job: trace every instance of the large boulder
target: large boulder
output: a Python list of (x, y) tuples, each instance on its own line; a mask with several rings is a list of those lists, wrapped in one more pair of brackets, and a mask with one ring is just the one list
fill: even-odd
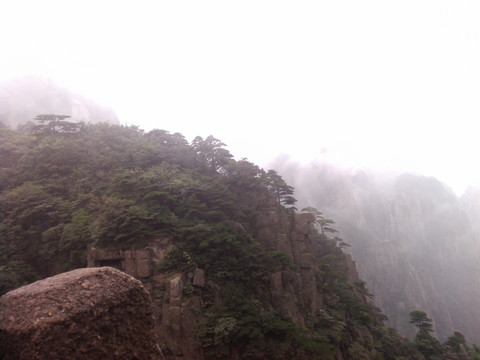
[(109, 267), (79, 269), (57, 275), (8, 292), (0, 298), (0, 359), (90, 359), (155, 359), (157, 348), (154, 332), (154, 321), (149, 294), (138, 280), (120, 271)]

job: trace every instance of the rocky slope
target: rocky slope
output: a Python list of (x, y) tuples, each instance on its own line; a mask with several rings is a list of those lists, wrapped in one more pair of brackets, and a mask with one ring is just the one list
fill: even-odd
[[(0, 294), (63, 271), (87, 266), (107, 266), (116, 267), (141, 280), (153, 299), (157, 333), (161, 340), (161, 350), (165, 358), (202, 359), (323, 359), (327, 360), (421, 358), (420, 352), (431, 358), (446, 352), (427, 332), (418, 342), (408, 343), (382, 324), (383, 314), (372, 304), (370, 291), (358, 277), (352, 259), (342, 251), (345, 243), (323, 227), (325, 219), (313, 208), (302, 214), (296, 213), (292, 187), (274, 170), (265, 171), (245, 160), (235, 161), (222, 142), (212, 136), (205, 138), (197, 137), (190, 145), (182, 135), (156, 129), (147, 133), (135, 126), (116, 126), (102, 123), (83, 125), (81, 131), (56, 131), (56, 124), (45, 124), (51, 131), (29, 132), (0, 128), (1, 172), (0, 200), (2, 215), (0, 222)], [(387, 218), (380, 218), (377, 222), (370, 220), (381, 216), (383, 203), (363, 200), (353, 207), (351, 199), (362, 199), (361, 192), (335, 191), (342, 182), (335, 178), (332, 186), (325, 184), (328, 200), (339, 198), (351, 213), (362, 215), (358, 204), (371, 205), (370, 212), (361, 218), (361, 224), (371, 223), (371, 232), (382, 227)], [(458, 354), (462, 340), (458, 337), (452, 341)], [(370, 238), (356, 230), (355, 235), (362, 241)], [(427, 225), (415, 222), (415, 218), (408, 221), (420, 228)], [(330, 202), (317, 206), (322, 212)]]
[(476, 303), (480, 295), (479, 267), (478, 263), (479, 253), (478, 213), (478, 199), (466, 196), (461, 201), (447, 188), (436, 179), (413, 175), (389, 176), (363, 172), (343, 170), (327, 165), (317, 164), (310, 167), (300, 167), (294, 164), (278, 164), (277, 170), (297, 189), (297, 196), (301, 204), (312, 205), (324, 210), (326, 216), (335, 219), (337, 229), (341, 231), (343, 237), (351, 246), (351, 252), (358, 266), (360, 274), (374, 294), (375, 302), (389, 318), (388, 324), (412, 338), (416, 330), (408, 322), (408, 312), (420, 308), (432, 317), (438, 337), (443, 341), (457, 329), (462, 331), (470, 341), (480, 342), (480, 310)]
[[(270, 275), (270, 280), (264, 289), (253, 289), (259, 306), (283, 314), (295, 327), (313, 330), (313, 326), (323, 326), (327, 334), (346, 337), (345, 341), (335, 342), (321, 340), (326, 348), (322, 353), (325, 358), (351, 358), (351, 354), (356, 352), (370, 357), (381, 352), (374, 338), (378, 336), (371, 330), (381, 326), (382, 318), (372, 305), (369, 297), (362, 284), (351, 257), (342, 253), (334, 244), (322, 245), (314, 228), (315, 217), (312, 213), (297, 214), (293, 218), (286, 212), (274, 208), (257, 218), (258, 237), (263, 249), (283, 253), (292, 262)], [(152, 295), (156, 320), (156, 329), (164, 356), (173, 359), (179, 358), (197, 360), (222, 357), (220, 353), (216, 357), (210, 353), (212, 345), (207, 339), (215, 333), (202, 333), (201, 327), (206, 325), (212, 313), (212, 306), (207, 299), (213, 294), (215, 308), (225, 307), (224, 290), (210, 273), (198, 268), (191, 272), (164, 272), (160, 266), (172, 241), (167, 238), (153, 241), (143, 249), (112, 250), (95, 248), (89, 251), (89, 266), (98, 266), (104, 264), (115, 264), (126, 272), (139, 278)], [(353, 302), (364, 307), (372, 324), (368, 326), (346, 325), (351, 320), (331, 317), (329, 301), (341, 302), (334, 291), (326, 285), (331, 279), (325, 279), (328, 275), (321, 269), (323, 256), (337, 253), (335, 268), (342, 272), (342, 280), (336, 280), (345, 286), (351, 286)], [(215, 320), (215, 329), (225, 326), (222, 337), (227, 338), (239, 330), (241, 319), (223, 315)], [(223, 354), (228, 358), (244, 358), (243, 347), (228, 343), (228, 350)], [(280, 350), (278, 354), (255, 356), (261, 358), (281, 358)], [(297, 354), (298, 359), (309, 358), (301, 356)]]

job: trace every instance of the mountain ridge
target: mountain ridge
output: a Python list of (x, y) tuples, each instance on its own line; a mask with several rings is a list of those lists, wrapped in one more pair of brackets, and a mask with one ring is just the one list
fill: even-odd
[[(97, 264), (121, 266), (143, 280), (157, 306), (155, 310), (163, 354), (173, 359), (181, 355), (186, 359), (308, 359), (317, 358), (337, 360), (356, 359), (443, 359), (448, 348), (431, 336), (428, 315), (418, 310), (416, 326), (420, 329), (414, 342), (409, 342), (384, 326), (385, 315), (372, 303), (370, 290), (358, 276), (352, 257), (342, 251), (347, 245), (336, 233), (331, 220), (314, 208), (308, 208), (304, 214), (297, 214), (294, 190), (274, 169), (266, 171), (244, 159), (236, 162), (221, 141), (212, 136), (196, 138), (190, 143), (180, 134), (157, 129), (145, 132), (136, 126), (122, 126), (100, 123), (58, 129), (50, 124), (21, 128), (17, 131), (0, 127), (0, 185), (1, 220), (0, 225), (0, 293), (43, 278), (87, 265), (91, 248), (98, 250)], [(467, 344), (463, 336), (448, 337), (458, 350)], [(478, 350), (468, 348), (473, 357)], [(337, 196), (327, 186), (329, 195)], [(346, 200), (346, 193), (336, 192)]]
[[(415, 330), (404, 316), (413, 308), (422, 308), (431, 315), (440, 338), (445, 340), (453, 330), (460, 330), (473, 340), (478, 341), (480, 314), (476, 311), (475, 300), (479, 294), (480, 284), (474, 275), (480, 271), (474, 260), (478, 258), (479, 232), (474, 228), (475, 216), (478, 212), (478, 199), (468, 193), (459, 198), (444, 184), (432, 177), (410, 174), (390, 176), (364, 171), (351, 172), (326, 164), (317, 164), (310, 167), (286, 162), (271, 165), (297, 189), (297, 196), (301, 204), (322, 204), (325, 214), (334, 219), (345, 240), (352, 245), (350, 250), (356, 261), (360, 274), (375, 295), (375, 302), (389, 317), (389, 324), (412, 339)], [(316, 188), (311, 190), (313, 180)]]

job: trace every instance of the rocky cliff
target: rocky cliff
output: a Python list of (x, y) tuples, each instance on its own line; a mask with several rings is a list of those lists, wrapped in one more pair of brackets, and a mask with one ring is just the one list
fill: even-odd
[[(337, 359), (350, 358), (348, 344), (356, 343), (362, 352), (370, 356), (378, 352), (375, 348), (374, 337), (367, 326), (349, 328), (328, 314), (327, 304), (329, 296), (337, 296), (322, 288), (330, 279), (325, 279), (326, 275), (320, 268), (322, 255), (332, 254), (321, 246), (314, 226), (315, 216), (310, 213), (297, 214), (293, 217), (286, 212), (274, 208), (257, 219), (258, 237), (263, 249), (281, 254), (289, 259), (289, 264), (272, 273), (265, 289), (254, 289), (253, 293), (263, 302), (262, 307), (266, 309), (270, 308), (292, 322), (298, 328), (311, 329), (313, 324), (326, 326), (326, 331), (334, 332), (334, 325), (349, 338), (349, 342), (331, 347), (328, 353)], [(221, 308), (225, 306), (224, 290), (212, 274), (199, 268), (189, 272), (174, 272), (161, 270), (161, 264), (172, 242), (171, 238), (152, 240), (144, 249), (118, 249), (114, 250), (91, 248), (88, 255), (89, 266), (113, 265), (138, 278), (151, 293), (156, 321), (156, 331), (159, 337), (162, 351), (165, 357), (198, 360), (215, 357), (208, 353), (209, 343), (199, 341), (199, 328), (212, 313), (212, 301), (214, 307)], [(337, 248), (339, 256), (336, 265), (345, 277), (345, 285), (356, 286), (361, 283), (354, 264), (350, 256), (344, 254)], [(353, 294), (356, 298), (355, 302), (366, 306), (375, 323), (381, 327), (381, 321), (372, 305), (368, 295), (359, 291)], [(229, 343), (228, 358), (243, 358), (242, 349)], [(216, 329), (225, 326), (225, 333), (235, 330), (227, 325), (216, 322)], [(225, 321), (240, 321), (229, 317), (220, 317)], [(269, 358), (279, 358), (274, 354)], [(337, 297), (333, 301), (340, 301)]]
[[(421, 344), (408, 344), (382, 325), (383, 314), (372, 304), (370, 291), (358, 277), (351, 257), (343, 252), (344, 243), (322, 228), (323, 217), (314, 209), (305, 214), (296, 214), (292, 187), (274, 170), (265, 171), (245, 160), (235, 161), (218, 139), (197, 137), (190, 145), (182, 135), (156, 129), (146, 133), (139, 128), (88, 123), (83, 131), (72, 134), (53, 132), (30, 134), (0, 127), (2, 161), (0, 174), (2, 214), (0, 225), (0, 294), (63, 271), (90, 265), (116, 267), (141, 280), (152, 297), (156, 328), (164, 358), (205, 359), (377, 359), (416, 358)], [(410, 207), (411, 195), (398, 189), (405, 200), (393, 213), (404, 218), (403, 226), (391, 227), (389, 202), (370, 195), (368, 178), (355, 177), (347, 181), (335, 176), (331, 182), (296, 185), (299, 197), (305, 191), (326, 195), (317, 208), (330, 217), (329, 210), (334, 203), (358, 220), (351, 229), (345, 224), (341, 235), (354, 234), (348, 241), (364, 243), (366, 249), (378, 250), (377, 259), (369, 261), (416, 274), (421, 296), (439, 288), (428, 287), (420, 274), (416, 267), (420, 261), (415, 247), (405, 249), (396, 234), (410, 235), (404, 228), (424, 229), (425, 239), (437, 228), (410, 215), (416, 210), (419, 214), (449, 214), (435, 211), (426, 198)], [(451, 246), (441, 233), (437, 236), (443, 247), (462, 256), (470, 252)], [(402, 290), (416, 292), (416, 284), (410, 278), (401, 290), (393, 288), (401, 301)], [(368, 242), (381, 229), (385, 247)], [(390, 247), (398, 247), (405, 257), (385, 255)], [(435, 254), (445, 270), (450, 260), (441, 253)], [(451, 218), (458, 224), (460, 217), (442, 216), (445, 223)], [(343, 220), (339, 211), (338, 223)]]
[(478, 250), (479, 238), (474, 226), (479, 221), (476, 204), (472, 197), (459, 200), (453, 193), (436, 179), (413, 175), (387, 176), (371, 173), (342, 170), (325, 164), (301, 168), (287, 164), (280, 173), (291, 183), (296, 186), (300, 204), (317, 206), (323, 210), (325, 215), (335, 220), (337, 228), (346, 242), (352, 245), (350, 250), (358, 266), (360, 274), (374, 294), (375, 302), (389, 318), (388, 324), (413, 339), (416, 329), (408, 322), (410, 310), (421, 309), (432, 317), (438, 337), (443, 341), (457, 329), (461, 330), (470, 341), (480, 342), (480, 311), (476, 302), (480, 295), (480, 282), (477, 275), (480, 271), (477, 260), (480, 254)]

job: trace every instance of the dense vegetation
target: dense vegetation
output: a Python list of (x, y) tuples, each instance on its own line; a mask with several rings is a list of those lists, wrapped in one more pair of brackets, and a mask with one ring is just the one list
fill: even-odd
[[(477, 347), (469, 349), (460, 334), (454, 334), (444, 346), (433, 338), (426, 313), (415, 313), (412, 322), (420, 328), (414, 343), (401, 339), (394, 330), (383, 327), (384, 315), (367, 301), (371, 296), (364, 282), (348, 283), (344, 247), (348, 245), (334, 235), (333, 221), (325, 218), (315, 208), (305, 209), (316, 214), (318, 231), (315, 237), (316, 256), (319, 267), (316, 280), (324, 308), (312, 316), (306, 328), (299, 328), (284, 314), (277, 311), (270, 303), (268, 289), (272, 272), (295, 266), (284, 253), (262, 249), (257, 238), (256, 216), (273, 208), (288, 215), (296, 211), (292, 188), (273, 170), (265, 171), (246, 160), (235, 161), (222, 142), (212, 136), (195, 138), (190, 144), (180, 133), (172, 134), (163, 130), (153, 130), (147, 133), (134, 126), (70, 124), (62, 115), (37, 117), (37, 123), (30, 123), (16, 131), (0, 127), (0, 200), (2, 208), (0, 228), (0, 294), (38, 279), (71, 269), (86, 266), (86, 250), (88, 245), (106, 248), (141, 246), (154, 237), (163, 236), (171, 238), (172, 243), (161, 266), (164, 271), (191, 271), (198, 266), (205, 269), (218, 287), (222, 302), (220, 307), (212, 298), (217, 294), (206, 291), (202, 294), (206, 310), (196, 329), (199, 343), (207, 358), (227, 358), (234, 353), (244, 359), (336, 359), (340, 352), (346, 359), (370, 359), (373, 353), (376, 359), (438, 359), (446, 353), (446, 347), (458, 355), (466, 348), (474, 359), (480, 358)], [(373, 341), (365, 342), (365, 333), (371, 334)]]
[[(293, 190), (274, 172), (264, 172), (246, 160), (236, 162), (220, 141), (211, 136), (206, 139), (197, 137), (190, 146), (181, 134), (171, 134), (162, 130), (154, 130), (146, 134), (136, 127), (126, 127), (101, 124), (77, 127), (72, 131), (46, 123), (28, 125), (18, 132), (3, 128), (1, 135), (2, 170), (0, 179), (2, 186), (2, 263), (1, 292), (56, 272), (85, 265), (86, 244), (104, 247), (138, 245), (155, 235), (166, 234), (186, 243), (193, 237), (200, 248), (206, 249), (223, 242), (226, 248), (217, 251), (230, 251), (237, 245), (236, 241), (252, 243), (251, 239), (236, 236), (236, 223), (246, 227), (252, 226), (251, 219), (257, 210), (242, 205), (238, 198), (242, 192), (257, 187), (268, 193), (275, 192), (279, 203), (291, 203)], [(258, 203), (257, 207), (265, 206), (266, 198)], [(199, 266), (208, 260), (198, 258)], [(60, 263), (63, 268), (53, 268)]]

